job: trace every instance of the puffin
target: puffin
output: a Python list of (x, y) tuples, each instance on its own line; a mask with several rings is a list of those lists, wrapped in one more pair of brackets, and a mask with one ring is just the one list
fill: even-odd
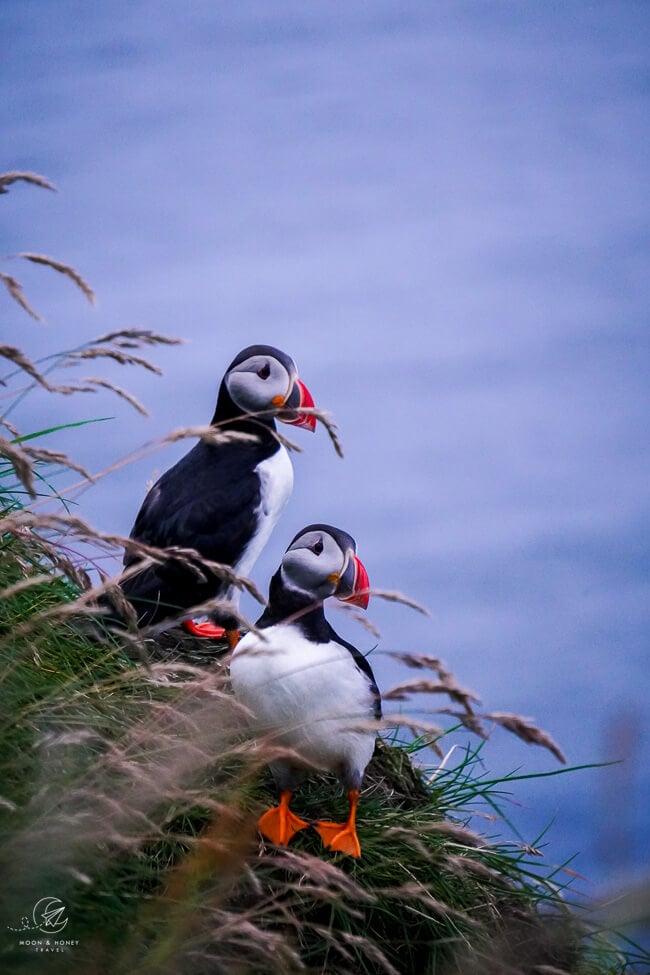
[[(238, 575), (247, 576), (268, 540), (293, 488), (293, 469), (288, 453), (276, 434), (275, 417), (288, 424), (314, 431), (317, 422), (313, 412), (300, 412), (315, 406), (310, 392), (298, 376), (296, 365), (289, 355), (269, 345), (252, 345), (242, 350), (229, 365), (222, 380), (211, 424), (221, 431), (248, 434), (248, 438), (216, 443), (201, 441), (159, 478), (146, 495), (131, 531), (131, 539), (161, 548), (171, 546), (195, 549), (202, 558), (230, 566)], [(235, 612), (238, 608), (239, 590), (197, 563), (194, 571), (179, 560), (170, 559), (148, 567), (120, 581), (120, 589), (135, 611), (139, 627), (155, 625), (207, 600), (217, 598), (229, 601)], [(204, 620), (185, 619), (182, 626), (196, 637), (224, 639), (233, 647), (239, 638), (237, 615), (216, 612)], [(140, 557), (126, 550), (123, 563), (126, 570), (139, 561)]]
[(326, 847), (358, 858), (362, 854), (355, 823), (363, 775), (374, 751), (381, 710), (380, 694), (368, 658), (336, 633), (325, 617), (323, 603), (330, 596), (366, 609), (369, 601), (369, 577), (357, 553), (354, 537), (328, 524), (311, 524), (294, 536), (270, 582), (268, 605), (255, 627), (235, 646), (230, 663), (231, 684), (236, 699), (246, 710), (254, 735), (295, 752), (294, 756), (274, 759), (269, 766), (279, 793), (279, 804), (265, 812), (257, 822), (261, 834), (277, 845), (287, 845), (295, 834), (310, 824), (290, 811), (292, 794), (311, 770), (326, 770), (337, 774), (347, 792), (349, 811), (346, 823), (320, 821), (314, 824)]

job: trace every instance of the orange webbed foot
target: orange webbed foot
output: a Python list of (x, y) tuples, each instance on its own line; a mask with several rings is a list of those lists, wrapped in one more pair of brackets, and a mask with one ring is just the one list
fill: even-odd
[(323, 821), (316, 823), (315, 827), (327, 848), (335, 851), (342, 852), (356, 858), (361, 857), (361, 850), (355, 827), (356, 811), (359, 799), (359, 790), (353, 789), (348, 792), (349, 812), (348, 821), (344, 824)]
[(296, 833), (307, 827), (309, 823), (295, 815), (289, 808), (290, 792), (284, 792), (281, 796), (280, 804), (264, 813), (258, 822), (258, 827), (262, 835), (277, 845), (286, 846)]
[(361, 857), (361, 849), (354, 824), (345, 824), (322, 821), (315, 824), (315, 828), (321, 837), (325, 846), (332, 851), (342, 852), (356, 858)]

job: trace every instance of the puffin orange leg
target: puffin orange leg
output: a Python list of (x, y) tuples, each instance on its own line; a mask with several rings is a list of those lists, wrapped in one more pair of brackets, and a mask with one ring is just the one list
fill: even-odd
[(291, 791), (283, 791), (281, 795), (279, 805), (267, 811), (258, 821), (258, 828), (263, 835), (277, 845), (286, 846), (297, 832), (307, 827), (309, 823), (301, 819), (291, 812), (289, 804), (292, 795)]
[(239, 629), (230, 630), (226, 628), (225, 633), (225, 637), (228, 643), (231, 650), (234, 650), (238, 643), (240, 639), (240, 633)]
[(355, 827), (356, 811), (359, 799), (359, 790), (352, 790), (348, 791), (349, 810), (348, 821), (344, 824), (322, 821), (316, 823), (315, 827), (322, 839), (326, 847), (334, 851), (342, 852), (357, 858), (361, 856), (361, 850)]
[(227, 637), (227, 631), (209, 620), (198, 622), (190, 619), (183, 622), (182, 626), (185, 631), (196, 637), (222, 640)]

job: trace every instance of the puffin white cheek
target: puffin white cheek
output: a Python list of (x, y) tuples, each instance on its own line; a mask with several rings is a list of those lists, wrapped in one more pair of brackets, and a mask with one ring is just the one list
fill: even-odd
[(290, 587), (306, 593), (316, 593), (323, 581), (323, 577), (319, 566), (314, 564), (314, 556), (306, 549), (291, 552), (284, 557), (281, 569), (284, 583)]
[(228, 391), (234, 403), (244, 411), (253, 412), (267, 408), (269, 401), (265, 389), (264, 381), (252, 373), (234, 372), (226, 380)]
[(260, 369), (269, 366), (269, 371), (265, 379), (259, 374), (259, 370), (247, 369), (234, 370), (225, 378), (226, 386), (233, 402), (243, 410), (253, 412), (271, 409), (274, 401), (278, 396), (284, 401), (289, 391), (291, 380), (287, 371), (278, 361), (271, 360), (261, 363)]

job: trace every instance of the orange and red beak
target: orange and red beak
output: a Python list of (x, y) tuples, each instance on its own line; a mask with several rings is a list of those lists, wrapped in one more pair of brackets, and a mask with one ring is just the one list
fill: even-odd
[(278, 414), (278, 419), (285, 423), (308, 428), (313, 432), (316, 427), (316, 418), (314, 414), (300, 412), (305, 408), (314, 408), (315, 404), (310, 392), (304, 383), (296, 378), (289, 394), (280, 405), (288, 411)]
[(368, 574), (362, 562), (355, 554), (351, 554), (344, 572), (341, 577), (334, 595), (340, 600), (354, 604), (364, 609), (368, 606), (370, 595), (370, 586)]

